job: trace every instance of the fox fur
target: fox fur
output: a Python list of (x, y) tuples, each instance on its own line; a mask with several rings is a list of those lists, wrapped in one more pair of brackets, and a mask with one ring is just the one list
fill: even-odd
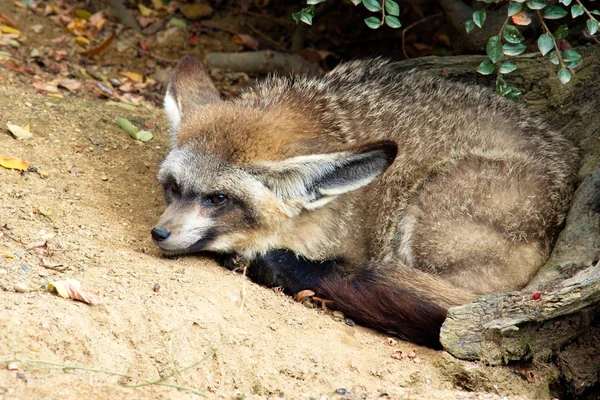
[(521, 289), (546, 260), (569, 207), (578, 163), (577, 152), (568, 140), (533, 118), (523, 108), (485, 88), (451, 81), (416, 71), (400, 72), (395, 63), (380, 59), (347, 62), (320, 78), (268, 78), (232, 101), (223, 101), (203, 66), (190, 57), (182, 58), (172, 75), (165, 99), (165, 109), (170, 122), (173, 148), (159, 171), (168, 206), (152, 233), (156, 243), (167, 255), (203, 251), (240, 255), (250, 261), (249, 276), (259, 283), (282, 287), (291, 293), (307, 288), (334, 302), (334, 306), (361, 323), (420, 344), (439, 348), (439, 332), (448, 308), (466, 303), (483, 294)]

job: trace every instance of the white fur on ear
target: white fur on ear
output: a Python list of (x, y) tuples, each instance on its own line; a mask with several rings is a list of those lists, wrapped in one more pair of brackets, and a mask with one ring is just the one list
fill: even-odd
[(181, 113), (177, 104), (176, 100), (172, 94), (171, 95), (172, 90), (167, 90), (164, 99), (164, 110), (166, 114), (170, 124), (170, 135), (171, 141), (173, 146), (175, 146), (177, 133), (180, 127), (181, 123)]
[(279, 198), (300, 201), (305, 209), (312, 210), (322, 207), (345, 193), (356, 190), (369, 184), (379, 177), (391, 164), (396, 156), (398, 146), (392, 142), (383, 141), (378, 143), (367, 145), (358, 150), (326, 154), (319, 154), (293, 157), (283, 161), (262, 163), (262, 170), (259, 175), (264, 184), (276, 193)]

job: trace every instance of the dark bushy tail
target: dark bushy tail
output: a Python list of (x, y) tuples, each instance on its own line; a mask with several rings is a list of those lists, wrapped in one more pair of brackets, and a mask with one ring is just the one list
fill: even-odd
[(440, 350), (439, 333), (447, 314), (447, 309), (423, 297), (409, 288), (404, 288), (394, 285), (390, 285), (389, 277), (378, 276), (371, 272), (366, 272), (350, 280), (341, 279), (330, 276), (320, 282), (318, 292), (319, 296), (333, 301), (335, 308), (361, 324), (399, 337), (406, 340)]

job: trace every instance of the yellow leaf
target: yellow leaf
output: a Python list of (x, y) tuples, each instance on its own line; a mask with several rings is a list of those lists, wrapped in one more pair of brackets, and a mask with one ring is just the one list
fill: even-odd
[(12, 254), (8, 253), (0, 253), (0, 257), (1, 256), (5, 258), (12, 259), (16, 257)]
[(8, 124), (6, 124), (9, 130), (16, 138), (21, 139), (31, 139), (33, 136), (29, 130), (17, 125), (6, 123)]
[(0, 32), (5, 33), (11, 34), (15, 34), (19, 35), (22, 33), (17, 29), (13, 28), (6, 25), (0, 25)]
[(0, 166), (4, 167), (4, 168), (20, 170), (27, 170), (29, 167), (29, 162), (23, 160), (18, 158), (10, 157), (0, 157)]
[(52, 214), (52, 209), (48, 208), (50, 207), (43, 206), (39, 206), (38, 209), (40, 213), (41, 214), (47, 217), (50, 217)]
[(134, 72), (128, 71), (121, 71), (120, 74), (121, 75), (126, 77), (130, 79), (135, 82), (140, 83), (144, 80), (143, 79), (142, 75)]
[(77, 36), (79, 37), (76, 37), (76, 41), (81, 45), (86, 46), (90, 45), (90, 41), (85, 37), (81, 36)]
[(82, 289), (79, 281), (75, 279), (66, 279), (68, 280), (55, 281), (47, 284), (47, 291), (56, 291), (62, 298), (69, 298), (91, 304), (98, 304), (102, 302), (100, 295), (96, 292)]
[(27, 130), (26, 131), (30, 132), (30, 124), (26, 124), (24, 127), (23, 125), (23, 129)]
[(140, 3), (138, 3), (138, 8), (142, 16), (146, 17), (150, 17), (155, 15), (156, 13), (157, 12), (147, 7)]

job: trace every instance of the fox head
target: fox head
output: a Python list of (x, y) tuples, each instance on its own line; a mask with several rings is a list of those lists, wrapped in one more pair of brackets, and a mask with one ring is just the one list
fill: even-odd
[(235, 252), (250, 258), (274, 248), (289, 248), (309, 257), (327, 226), (335, 226), (336, 199), (371, 183), (391, 165), (397, 153), (395, 142), (383, 141), (361, 145), (348, 145), (323, 134), (321, 122), (311, 114), (310, 105), (299, 106), (293, 102), (264, 100), (247, 94), (232, 102), (223, 101), (203, 66), (191, 57), (185, 57), (179, 63), (171, 76), (164, 102), (165, 110), (171, 126), (172, 150), (160, 168), (158, 178), (164, 189), (167, 208), (152, 231), (154, 242), (167, 254), (187, 253), (200, 251)]

